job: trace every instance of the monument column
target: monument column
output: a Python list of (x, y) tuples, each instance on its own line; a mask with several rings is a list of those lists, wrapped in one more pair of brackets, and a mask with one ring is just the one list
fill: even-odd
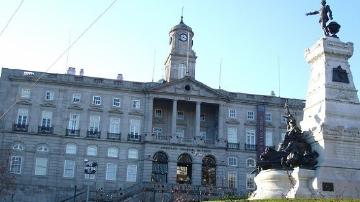
[(218, 146), (225, 146), (225, 141), (223, 124), (224, 122), (224, 117), (223, 113), (224, 107), (223, 103), (220, 103), (218, 109), (218, 134), (217, 138), (216, 143)]
[(148, 141), (152, 140), (152, 130), (153, 112), (153, 104), (154, 98), (152, 96), (148, 95), (147, 95), (146, 99), (145, 118), (144, 117), (145, 123), (145, 131), (144, 131), (146, 135), (145, 140)]
[(315, 191), (323, 194), (327, 197), (335, 197), (341, 194), (341, 197), (347, 198), (358, 197), (358, 190), (360, 190), (360, 157), (359, 153), (360, 143), (360, 105), (349, 64), (348, 60), (353, 54), (353, 43), (349, 42), (345, 43), (334, 37), (324, 37), (319, 40), (310, 48), (305, 51), (305, 57), (311, 68), (310, 80), (307, 93), (303, 120), (300, 128), (310, 134), (308, 141), (319, 154), (315, 180), (312, 184)]

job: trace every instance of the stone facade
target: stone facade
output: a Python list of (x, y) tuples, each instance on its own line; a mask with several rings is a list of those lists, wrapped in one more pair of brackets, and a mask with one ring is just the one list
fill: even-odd
[[(284, 104), (287, 99), (291, 109), (299, 121), (302, 117), (303, 101), (269, 96), (229, 92), (211, 88), (195, 79), (195, 53), (190, 72), (181, 77), (169, 76), (168, 82), (136, 82), (98, 78), (69, 74), (56, 74), (3, 68), (0, 81), (0, 112), (6, 114), (0, 121), (0, 146), (2, 151), (10, 150), (10, 157), (2, 152), (1, 159), (9, 159), (9, 170), (16, 179), (16, 189), (14, 197), (16, 201), (60, 201), (72, 196), (76, 187), (81, 198), (88, 183), (92, 191), (100, 190), (122, 199), (132, 195), (155, 200), (159, 197), (157, 189), (162, 189), (167, 197), (174, 197), (176, 190), (195, 190), (201, 193), (225, 194), (231, 192), (239, 195), (248, 193), (254, 189), (253, 178), (250, 174), (254, 169), (258, 145), (277, 146), (286, 130), (286, 123), (282, 117)], [(84, 159), (98, 163), (94, 180), (84, 173)], [(155, 157), (158, 152), (166, 154), (166, 163), (162, 163)], [(169, 35), (174, 37), (185, 30), (173, 28)], [(183, 154), (190, 157), (190, 162), (185, 163), (178, 158)], [(174, 59), (171, 63), (175, 69), (179, 64)], [(205, 159), (214, 160), (215, 164), (206, 163)], [(265, 109), (265, 113), (258, 113), (259, 107)], [(168, 57), (176, 55), (173, 51)], [(259, 125), (259, 120), (266, 120)]]

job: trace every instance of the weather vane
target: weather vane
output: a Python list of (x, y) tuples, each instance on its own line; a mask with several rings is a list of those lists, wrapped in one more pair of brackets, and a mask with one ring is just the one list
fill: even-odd
[(333, 20), (332, 10), (331, 9), (329, 5), (327, 5), (326, 0), (322, 0), (320, 10), (307, 13), (306, 12), (306, 16), (319, 14), (320, 16), (319, 22), (323, 30), (325, 36), (329, 36), (338, 38), (336, 34), (338, 33), (341, 26), (337, 23), (338, 22), (333, 21), (328, 24), (329, 20)]

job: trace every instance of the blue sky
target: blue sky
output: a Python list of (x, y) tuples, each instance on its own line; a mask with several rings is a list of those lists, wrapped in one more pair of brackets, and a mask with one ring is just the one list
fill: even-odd
[[(318, 23), (318, 16), (305, 16), (306, 12), (319, 9), (321, 0), (282, 0), (264, 1), (242, 0), (179, 0), (175, 1), (163, 0), (119, 0), (80, 40), (70, 51), (68, 59), (66, 55), (48, 71), (63, 74), (68, 66), (84, 69), (87, 76), (114, 78), (121, 72), (126, 80), (141, 81), (151, 81), (155, 54), (155, 80), (163, 79), (165, 58), (169, 52), (168, 41), (168, 33), (171, 27), (179, 23), (182, 8), (184, 5), (184, 22), (192, 28), (195, 34), (193, 47), (197, 54), (196, 79), (214, 88), (219, 87), (219, 66), (222, 58), (222, 71), (221, 88), (230, 91), (268, 95), (273, 90), (278, 96), (278, 66), (280, 66), (281, 96), (305, 99), (310, 67), (304, 60), (304, 50), (321, 38), (322, 32)], [(75, 39), (113, 0), (54, 0), (50, 1), (26, 0), (0, 39), (0, 66), (4, 67), (43, 71), (54, 61), (73, 39)], [(356, 0), (339, 1), (327, 0), (333, 11), (334, 19), (341, 24), (340, 39), (345, 42), (352, 41), (355, 45), (355, 52), (350, 62), (356, 87), (360, 89), (360, 54), (358, 50), (360, 43), (359, 9), (360, 1)], [(21, 0), (0, 0), (0, 27), (1, 30)]]

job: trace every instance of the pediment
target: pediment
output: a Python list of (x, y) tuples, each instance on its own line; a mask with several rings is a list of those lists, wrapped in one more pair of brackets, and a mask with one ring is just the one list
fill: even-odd
[(151, 92), (160, 93), (173, 94), (178, 95), (195, 96), (204, 97), (218, 99), (224, 98), (225, 97), (216, 90), (204, 84), (189, 77), (183, 77), (185, 78), (165, 83), (162, 85), (150, 89)]

